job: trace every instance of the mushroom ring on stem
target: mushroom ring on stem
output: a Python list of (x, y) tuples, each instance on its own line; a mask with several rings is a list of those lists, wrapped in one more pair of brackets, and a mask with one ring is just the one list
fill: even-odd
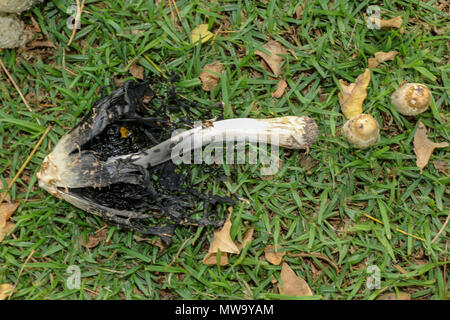
[[(128, 82), (97, 102), (87, 116), (58, 142), (53, 151), (44, 158), (38, 177), (40, 186), (56, 197), (63, 199), (84, 210), (100, 216), (109, 221), (148, 234), (155, 234), (167, 239), (173, 230), (167, 227), (150, 227), (142, 224), (142, 219), (150, 218), (154, 211), (164, 210), (179, 199), (154, 186), (154, 176), (159, 174), (161, 180), (171, 173), (163, 170), (159, 173), (155, 173), (154, 168), (168, 164), (172, 165), (173, 155), (178, 150), (189, 151), (219, 140), (233, 141), (245, 137), (246, 141), (253, 142), (263, 141), (271, 144), (293, 149), (309, 149), (317, 138), (317, 126), (314, 120), (306, 116), (292, 116), (270, 119), (230, 119), (212, 122), (205, 122), (201, 125), (177, 134), (167, 139), (156, 139), (154, 134), (165, 130), (173, 124), (154, 117), (142, 117), (138, 109), (144, 95), (144, 91), (150, 88), (148, 83)], [(180, 210), (169, 214), (178, 221)], [(144, 196), (150, 197), (152, 201), (140, 202)], [(160, 199), (166, 196), (167, 204), (162, 205)], [(178, 187), (172, 186), (165, 191)], [(150, 95), (157, 95), (153, 91)], [(116, 201), (119, 196), (121, 201)]]

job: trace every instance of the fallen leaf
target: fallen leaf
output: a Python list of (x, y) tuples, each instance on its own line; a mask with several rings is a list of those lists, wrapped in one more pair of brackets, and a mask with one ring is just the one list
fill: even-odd
[(213, 89), (218, 85), (220, 77), (220, 75), (222, 72), (223, 67), (221, 63), (218, 61), (213, 62), (215, 63), (207, 64), (199, 76), (199, 77), (202, 83), (202, 87), (204, 91), (209, 91)]
[(87, 241), (88, 242), (84, 243), (82, 234), (81, 236), (80, 234), (79, 240), (82, 246), (88, 248), (93, 248), (98, 246), (101, 242), (105, 240), (108, 232), (108, 230), (107, 228), (103, 228), (103, 229), (93, 235), (90, 235), (87, 237)]
[(2, 242), (8, 233), (12, 230), (15, 225), (15, 224), (9, 221), (8, 221), (12, 215), (17, 209), (20, 203), (21, 202), (17, 202), (13, 201), (14, 202), (5, 202), (1, 204), (0, 205), (0, 242)]
[(391, 19), (387, 19), (385, 20), (375, 17), (368, 17), (367, 19), (370, 21), (371, 25), (382, 28), (400, 28), (403, 22), (403, 20), (401, 16), (397, 16), (397, 17)]
[(276, 91), (272, 93), (272, 97), (276, 98), (280, 98), (282, 97), (284, 93), (286, 88), (287, 88), (287, 83), (284, 78), (283, 78), (278, 81), (278, 82)]
[(259, 50), (254, 53), (261, 57), (267, 64), (270, 68), (273, 73), (278, 77), (281, 73), (281, 66), (283, 59), (279, 54), (287, 54), (286, 48), (282, 46), (278, 41), (271, 40), (262, 46), (270, 53), (268, 54)]
[(338, 93), (339, 101), (342, 111), (347, 119), (351, 118), (362, 113), (362, 106), (365, 99), (367, 95), (367, 88), (369, 84), (370, 80), (370, 69), (366, 68), (364, 73), (363, 73), (356, 78), (355, 83), (348, 85), (346, 81), (341, 80), (339, 81), (342, 87), (342, 93), (340, 92)]
[(214, 236), (209, 248), (208, 253), (216, 253), (220, 250), (223, 253), (227, 253), (239, 254), (240, 250), (232, 240), (230, 235), (230, 231), (232, 224), (230, 220), (231, 218), (231, 211), (226, 221), (221, 229), (214, 232)]
[(267, 245), (264, 251), (265, 253), (265, 257), (267, 261), (274, 265), (279, 265), (283, 259), (283, 258), (286, 253), (285, 251), (278, 251), (280, 249), (282, 249), (281, 245), (278, 245), (278, 250), (276, 251), (274, 245)]
[(311, 296), (314, 294), (305, 280), (297, 276), (295, 272), (291, 269), (287, 263), (283, 263), (280, 277), (281, 277), (282, 284), (280, 283), (278, 284), (279, 290), (281, 295), (298, 296)]
[[(203, 259), (203, 264), (208, 265), (216, 265), (217, 263), (217, 253), (214, 253), (208, 252)], [(220, 266), (223, 266), (228, 265), (229, 262), (228, 257), (226, 252), (222, 252), (221, 254), (220, 261)]]
[[(266, 60), (260, 60), (260, 64), (264, 70), (268, 72), (268, 73), (272, 73), (272, 69), (270, 67), (265, 61)], [(273, 77), (269, 76), (270, 79), (276, 79)], [(262, 76), (262, 74), (259, 75)]]
[(289, 253), (289, 256), (294, 257), (315, 257), (323, 260), (327, 262), (335, 269), (338, 274), (340, 271), (339, 267), (330, 259), (326, 256), (322, 254), (314, 252), (312, 253), (301, 252), (303, 253), (299, 253), (293, 254)]
[(399, 53), (396, 51), (391, 51), (387, 52), (376, 52), (375, 54), (375, 58), (369, 58), (369, 68), (375, 68), (382, 62), (386, 61), (390, 61), (394, 59), (394, 57)]
[(380, 22), (380, 27), (383, 28), (400, 28), (403, 22), (403, 20), (401, 16), (397, 16), (397, 17), (390, 19), (385, 20), (381, 19)]
[(382, 62), (386, 61), (390, 61), (393, 60), (398, 53), (398, 51), (390, 51), (388, 52), (377, 52), (375, 53), (375, 57), (378, 61)]
[(194, 44), (195, 43), (197, 43), (201, 38), (201, 43), (204, 43), (213, 37), (213, 35), (208, 29), (208, 24), (200, 24), (191, 31), (190, 36), (190, 42)]
[(144, 79), (144, 69), (143, 67), (138, 65), (135, 63), (132, 64), (129, 70), (130, 74), (134, 76), (136, 78), (142, 80)]
[(0, 300), (5, 300), (11, 293), (11, 292), (14, 288), (15, 287), (11, 284), (7, 284), (8, 283), (4, 284), (0, 284)]
[(0, 228), (4, 227), (6, 224), (7, 220), (9, 220), (12, 215), (17, 209), (20, 204), (20, 202), (13, 201), (11, 202), (5, 202), (0, 204)]
[(396, 293), (390, 293), (384, 294), (379, 296), (376, 300), (411, 300), (411, 296), (409, 293), (403, 292), (398, 292), (398, 294)]
[(448, 175), (448, 164), (450, 164), (446, 161), (444, 161), (434, 160), (433, 162), (435, 169), (436, 169), (442, 173), (446, 175)]
[(321, 93), (319, 96), (319, 102), (323, 102), (327, 100), (330, 94), (328, 93)]
[(48, 47), (52, 48), (57, 49), (56, 45), (51, 41), (50, 40), (38, 41), (40, 40), (35, 40), (30, 42), (25, 46), (29, 49), (32, 49), (42, 47)]
[(143, 238), (137, 235), (133, 235), (133, 237), (137, 242), (141, 242), (143, 241), (155, 246), (159, 248), (159, 254), (160, 254), (167, 248), (167, 244), (164, 243), (159, 237), (154, 241), (150, 238)]
[(295, 51), (291, 49), (287, 49), (288, 52), (297, 60), (299, 60), (296, 54), (295, 55)]
[(0, 228), (0, 242), (2, 242), (8, 233), (12, 230), (15, 225), (14, 223), (8, 221), (4, 226), (5, 227)]
[(424, 124), (419, 121), (417, 130), (414, 136), (414, 142), (413, 140), (414, 147), (414, 151), (417, 157), (416, 164), (420, 169), (421, 174), (423, 169), (428, 163), (429, 159), (435, 148), (441, 148), (448, 147), (449, 143), (446, 142), (436, 143), (428, 139), (427, 134), (427, 130)]
[(241, 250), (248, 244), (246, 243), (251, 243), (253, 239), (254, 228), (251, 228), (247, 230), (242, 237), (242, 242), (237, 244), (238, 249)]
[(123, 86), (124, 82), (125, 84), (124, 77), (119, 77), (121, 78), (114, 78), (113, 80), (114, 84), (116, 87), (120, 87)]
[(304, 7), (305, 9), (305, 2), (304, 4), (300, 4), (297, 8), (295, 12), (296, 19), (299, 20), (302, 18)]
[(371, 69), (375, 68), (381, 63), (375, 58), (369, 58), (368, 61), (368, 67)]
[(42, 31), (39, 25), (35, 19), (31, 16), (30, 16), (34, 30), (35, 33), (41, 33)]

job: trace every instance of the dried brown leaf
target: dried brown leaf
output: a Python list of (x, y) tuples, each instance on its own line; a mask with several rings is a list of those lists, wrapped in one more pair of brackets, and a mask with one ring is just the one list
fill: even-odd
[(244, 233), (244, 234), (242, 238), (242, 243), (239, 243), (235, 246), (237, 246), (239, 250), (241, 250), (248, 244), (246, 243), (251, 243), (253, 239), (254, 228), (253, 227), (249, 229)]
[(381, 295), (376, 299), (379, 300), (411, 300), (411, 296), (409, 293), (403, 292), (394, 293), (396, 292), (392, 293), (389, 293)]
[(136, 78), (142, 80), (144, 79), (144, 69), (143, 67), (138, 65), (135, 62), (130, 68), (129, 70), (130, 74), (134, 76)]
[(400, 28), (403, 22), (403, 20), (401, 16), (397, 16), (397, 17), (390, 19), (385, 20), (381, 19), (380, 22), (380, 27), (383, 28)]
[(314, 252), (312, 253), (301, 252), (303, 253), (297, 253), (295, 254), (289, 253), (289, 256), (294, 257), (315, 257), (323, 260), (329, 263), (336, 271), (338, 274), (340, 271), (340, 270), (336, 263), (335, 263), (330, 259), (326, 256), (322, 254)]
[(376, 52), (374, 58), (369, 58), (369, 68), (375, 68), (382, 62), (389, 61), (393, 60), (398, 53), (397, 51), (390, 51), (388, 52)]
[(265, 253), (265, 257), (267, 261), (274, 265), (278, 265), (282, 262), (283, 258), (286, 253), (285, 251), (277, 251), (283, 248), (279, 244), (276, 252), (275, 250), (275, 246), (273, 245), (267, 245), (264, 251)]
[(49, 40), (45, 40), (41, 41), (37, 40), (34, 40), (26, 45), (27, 49), (32, 49), (42, 47), (48, 47), (52, 48), (57, 49), (56, 45), (51, 41)]
[(367, 88), (370, 82), (370, 69), (366, 68), (364, 73), (363, 73), (356, 78), (355, 82), (349, 85), (345, 81), (341, 80), (339, 81), (342, 87), (343, 92), (338, 94), (339, 100), (341, 107), (342, 111), (347, 119), (351, 118), (362, 113), (362, 106), (365, 99), (367, 95)]
[(446, 142), (436, 143), (428, 139), (427, 134), (427, 130), (424, 124), (419, 121), (418, 126), (414, 138), (414, 151), (417, 157), (416, 164), (420, 169), (421, 174), (423, 169), (428, 163), (429, 159), (435, 148), (441, 148), (448, 147), (449, 143)]
[(17, 209), (20, 203), (20, 202), (13, 201), (12, 203), (6, 202), (0, 204), (0, 242), (2, 242), (8, 233), (12, 230), (15, 225), (14, 223), (8, 221), (12, 215)]
[(0, 284), (0, 300), (4, 300), (10, 295), (12, 290), (14, 290), (14, 285), (6, 283), (4, 284)]
[(448, 167), (449, 163), (447, 161), (443, 161), (435, 160), (433, 162), (435, 169), (436, 169), (442, 173), (446, 175), (448, 175)]
[(375, 57), (378, 61), (382, 62), (386, 61), (390, 61), (393, 60), (398, 53), (398, 51), (390, 51), (388, 52), (377, 52), (375, 53)]
[(0, 204), (0, 229), (6, 225), (6, 223), (17, 209), (20, 204), (21, 203), (17, 201), (16, 201), (9, 202), (5, 202)]
[(208, 29), (208, 24), (200, 24), (191, 31), (190, 36), (190, 41), (192, 44), (197, 43), (197, 41), (201, 39), (201, 43), (203, 43), (207, 41), (213, 37), (213, 35)]
[[(217, 253), (212, 253), (210, 252), (206, 254), (202, 262), (206, 265), (216, 265), (217, 263)], [(229, 262), (228, 257), (226, 252), (222, 252), (220, 258), (220, 266), (224, 266), (229, 264)]]
[(283, 263), (280, 277), (281, 277), (282, 284), (280, 283), (278, 284), (279, 290), (281, 295), (298, 296), (311, 296), (314, 294), (305, 280), (297, 276), (293, 270), (289, 266), (287, 263)]
[(391, 19), (387, 19), (385, 20), (375, 17), (368, 17), (367, 20), (369, 22), (373, 25), (380, 28), (400, 28), (403, 22), (403, 20), (401, 16), (397, 16), (397, 17)]
[(235, 254), (239, 254), (240, 250), (232, 240), (230, 235), (230, 231), (232, 224), (230, 220), (231, 218), (231, 211), (229, 216), (221, 229), (214, 232), (214, 236), (209, 249), (208, 253), (216, 253), (220, 250), (222, 253), (226, 253), (226, 252)]
[(368, 61), (368, 67), (371, 69), (378, 67), (378, 65), (381, 63), (375, 58), (369, 58)]
[(220, 74), (222, 73), (223, 67), (219, 60), (214, 62), (215, 63), (207, 64), (199, 76), (199, 77), (202, 83), (202, 87), (204, 91), (209, 91), (213, 89), (218, 85), (220, 78)]
[(287, 83), (284, 78), (283, 78), (278, 81), (278, 82), (276, 91), (272, 93), (272, 97), (276, 98), (280, 98), (282, 97), (284, 93), (286, 88), (287, 88)]
[(282, 46), (278, 41), (271, 40), (262, 46), (270, 53), (268, 54), (259, 50), (254, 53), (261, 57), (268, 65), (273, 73), (278, 77), (281, 73), (281, 65), (284, 59), (279, 55), (287, 54), (286, 48)]
[(42, 31), (39, 25), (35, 19), (31, 16), (30, 17), (30, 18), (32, 22), (33, 28), (35, 33), (41, 33)]
[(0, 242), (2, 242), (8, 233), (12, 230), (15, 225), (14, 223), (8, 221), (4, 226), (0, 228)]
[(108, 228), (104, 228), (101, 230), (94, 235), (90, 235), (87, 237), (87, 241), (88, 242), (84, 243), (82, 235), (80, 235), (79, 240), (82, 246), (88, 248), (93, 248), (98, 246), (101, 242), (105, 240), (108, 232)]
[(167, 244), (162, 241), (159, 237), (154, 241), (150, 238), (143, 238), (137, 235), (133, 235), (133, 238), (138, 242), (145, 242), (155, 246), (159, 248), (159, 254), (160, 254), (167, 248)]
[(305, 2), (304, 4), (300, 4), (297, 8), (295, 12), (295, 16), (297, 20), (300, 20), (302, 18), (304, 7), (305, 9)]

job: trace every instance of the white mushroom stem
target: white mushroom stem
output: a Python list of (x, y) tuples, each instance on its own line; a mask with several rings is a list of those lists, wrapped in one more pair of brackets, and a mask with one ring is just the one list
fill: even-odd
[[(243, 118), (223, 120), (210, 123), (203, 123), (203, 125), (183, 132), (175, 135), (171, 138), (151, 148), (136, 154), (131, 155), (131, 159), (135, 159), (134, 164), (145, 166), (149, 165), (154, 166), (169, 160), (179, 157), (181, 153), (185, 153), (192, 150), (196, 150), (208, 144), (223, 141), (241, 141), (265, 143), (279, 146), (291, 149), (309, 149), (316, 140), (318, 133), (317, 125), (314, 120), (306, 116), (289, 116), (280, 118), (264, 119), (257, 119)], [(119, 159), (130, 158), (130, 155), (114, 157), (108, 160), (109, 164)]]
[(196, 150), (206, 145), (220, 141), (257, 142), (261, 148), (261, 142), (292, 149), (309, 149), (317, 139), (318, 131), (316, 121), (306, 116), (290, 116), (281, 118), (265, 119), (232, 119), (213, 122), (206, 122), (202, 125), (175, 135), (171, 138), (151, 148), (134, 153), (109, 158), (105, 161), (100, 161), (93, 152), (73, 147), (80, 142), (80, 132), (75, 130), (85, 130), (83, 124), (64, 136), (57, 144), (52, 152), (46, 156), (38, 173), (39, 185), (53, 195), (59, 197), (64, 197), (70, 188), (103, 187), (120, 182), (137, 184), (141, 179), (142, 174), (137, 171), (138, 167), (146, 168), (160, 164), (167, 161), (180, 159), (180, 152), (184, 154), (192, 150)]

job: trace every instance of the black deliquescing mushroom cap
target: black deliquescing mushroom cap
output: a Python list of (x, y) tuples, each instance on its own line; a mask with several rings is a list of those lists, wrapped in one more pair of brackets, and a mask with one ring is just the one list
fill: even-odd
[[(84, 119), (58, 142), (54, 149), (44, 160), (38, 175), (40, 185), (53, 195), (61, 198), (84, 210), (101, 216), (111, 223), (130, 228), (145, 234), (158, 235), (166, 241), (170, 241), (175, 225), (219, 225), (224, 221), (218, 218), (219, 209), (234, 202), (231, 197), (212, 195), (190, 184), (191, 165), (180, 163), (179, 151), (189, 156), (192, 150), (198, 156), (203, 146), (212, 146), (216, 142), (248, 142), (294, 149), (309, 149), (317, 139), (318, 127), (314, 120), (306, 116), (289, 116), (265, 119), (238, 118), (218, 121), (214, 119), (194, 124), (193, 119), (212, 119), (208, 111), (218, 106), (221, 113), (222, 103), (205, 107), (181, 97), (176, 91), (173, 78), (167, 82), (158, 78), (139, 82), (127, 82), (107, 96), (100, 99)], [(216, 181), (220, 178), (222, 166), (210, 166), (207, 170), (213, 171), (210, 176)], [(200, 164), (194, 160), (195, 165), (206, 169), (208, 162)], [(175, 129), (187, 129), (182, 132), (178, 131), (173, 135)]]
[[(157, 235), (167, 242), (171, 239), (175, 226), (179, 225), (220, 226), (224, 221), (218, 218), (219, 206), (234, 204), (231, 197), (212, 195), (191, 185), (189, 177), (189, 166), (184, 164), (175, 165), (170, 161), (154, 166), (145, 166), (135, 165), (132, 161), (121, 159), (107, 164), (107, 160), (112, 157), (136, 153), (169, 139), (174, 129), (193, 127), (192, 115), (205, 119), (210, 118), (209, 109), (196, 103), (180, 97), (172, 83), (174, 78), (169, 82), (159, 78), (138, 82), (130, 81), (95, 103), (90, 112), (67, 134), (63, 137), (54, 150), (56, 170), (69, 181), (68, 185), (57, 185), (55, 192), (50, 192), (84, 210), (102, 217), (112, 224), (129, 228), (145, 234)], [(48, 164), (44, 161), (39, 177), (42, 186), (49, 191), (51, 182), (44, 181)], [(215, 171), (215, 177), (222, 175), (220, 167), (211, 167), (206, 170)]]

